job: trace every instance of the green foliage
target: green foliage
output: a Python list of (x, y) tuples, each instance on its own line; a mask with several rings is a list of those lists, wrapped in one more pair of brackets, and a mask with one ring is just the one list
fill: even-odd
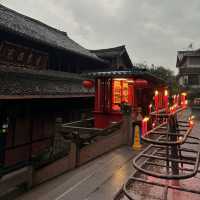
[(175, 75), (173, 71), (162, 66), (160, 66), (154, 67), (156, 66), (151, 66), (152, 67), (148, 68), (148, 71), (158, 77), (164, 79), (167, 83), (171, 94), (175, 94), (179, 92), (179, 88), (177, 80)]

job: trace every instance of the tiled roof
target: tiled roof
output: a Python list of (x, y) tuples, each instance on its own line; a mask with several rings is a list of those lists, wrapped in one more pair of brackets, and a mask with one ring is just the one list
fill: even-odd
[(61, 49), (85, 56), (94, 59), (98, 61), (103, 62), (104, 61), (96, 56), (96, 55), (80, 45), (71, 39), (67, 34), (67, 33), (60, 31), (41, 22), (16, 12), (0, 4), (0, 30), (4, 30), (8, 31), (13, 32), (23, 37), (25, 37), (34, 41), (45, 44), (52, 47)]
[(0, 68), (0, 99), (7, 97), (8, 99), (13, 97), (26, 98), (27, 96), (31, 98), (52, 98), (57, 97), (61, 98), (68, 97), (74, 97), (79, 96), (77, 97), (85, 96), (89, 95), (90, 96), (94, 94), (94, 89), (88, 91), (82, 86), (82, 82), (84, 78), (77, 75), (78, 74), (66, 73), (60, 73), (56, 71), (38, 71), (26, 69), (22, 69), (20, 70), (17, 68), (1, 65)]
[(104, 49), (90, 50), (91, 53), (94, 53), (99, 57), (103, 59), (110, 58), (112, 58), (123, 55), (124, 54), (125, 54), (130, 66), (133, 66), (132, 62), (125, 47), (125, 45), (120, 46), (111, 48)]
[(109, 71), (97, 72), (93, 72), (86, 74), (88, 77), (95, 78), (107, 77), (118, 78), (130, 78), (132, 77), (138, 79), (144, 79), (150, 81), (154, 83), (161, 84), (166, 84), (166, 82), (162, 79), (157, 77), (151, 73), (146, 70), (147, 69), (142, 69), (135, 67), (131, 69), (133, 70), (114, 71)]
[(126, 50), (124, 45), (120, 46), (111, 48), (104, 49), (90, 50), (91, 52), (96, 54), (97, 55), (101, 57), (105, 56), (106, 57), (113, 57), (121, 54)]

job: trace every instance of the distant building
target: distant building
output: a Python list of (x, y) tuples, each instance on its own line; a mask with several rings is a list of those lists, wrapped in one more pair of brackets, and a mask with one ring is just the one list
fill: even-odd
[(118, 70), (129, 69), (133, 67), (133, 66), (132, 62), (124, 45), (116, 47), (104, 49), (94, 50), (90, 50), (90, 52), (96, 54), (99, 58), (103, 59), (109, 63), (111, 67), (111, 70), (115, 69), (113, 70), (120, 69)]
[(189, 95), (193, 98), (193, 97), (200, 96), (200, 49), (196, 49), (198, 50), (179, 51), (178, 50), (177, 57), (177, 61), (176, 66), (179, 70), (178, 77), (179, 84), (183, 90), (184, 90), (188, 91)]

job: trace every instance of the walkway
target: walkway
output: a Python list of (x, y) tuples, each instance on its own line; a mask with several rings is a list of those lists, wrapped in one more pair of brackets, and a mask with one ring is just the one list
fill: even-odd
[(108, 200), (113, 199), (114, 196), (119, 190), (127, 178), (133, 173), (133, 169), (131, 163), (132, 159), (136, 154), (130, 147), (124, 146), (98, 158), (79, 168), (71, 172), (62, 175), (35, 188), (18, 198), (18, 200), (65, 200), (63, 199), (70, 200)]
[[(21, 196), (16, 200), (60, 200), (111, 200), (114, 196), (120, 189), (123, 184), (126, 180), (134, 171), (132, 164), (132, 158), (139, 152), (133, 151), (129, 146), (124, 146), (100, 157), (92, 161), (87, 164), (68, 173), (64, 174), (33, 189), (29, 192)], [(194, 136), (200, 137), (200, 122), (198, 121), (193, 129), (192, 134)], [(181, 116), (182, 119), (188, 117), (188, 111)]]

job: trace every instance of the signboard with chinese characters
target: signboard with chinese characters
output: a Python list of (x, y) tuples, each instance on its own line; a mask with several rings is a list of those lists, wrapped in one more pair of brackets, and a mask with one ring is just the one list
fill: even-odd
[(128, 102), (128, 82), (126, 81), (122, 81), (122, 100), (121, 98), (122, 102)]
[(0, 41), (0, 61), (3, 63), (8, 63), (12, 64), (16, 66), (21, 66), (26, 68), (41, 69), (47, 69), (48, 67), (48, 54), (45, 53), (34, 49), (25, 47), (20, 45), (18, 45), (5, 41)]
[(121, 103), (121, 81), (117, 80), (114, 80), (113, 83), (113, 104), (117, 104)]
[(112, 88), (113, 88), (112, 91), (112, 100), (113, 98), (112, 102), (113, 106), (112, 105), (113, 110), (120, 110), (119, 104), (123, 103), (121, 102), (127, 102), (128, 104), (128, 94), (129, 96), (128, 87), (128, 81), (125, 79), (122, 80), (114, 79), (112, 85), (113, 83)]

